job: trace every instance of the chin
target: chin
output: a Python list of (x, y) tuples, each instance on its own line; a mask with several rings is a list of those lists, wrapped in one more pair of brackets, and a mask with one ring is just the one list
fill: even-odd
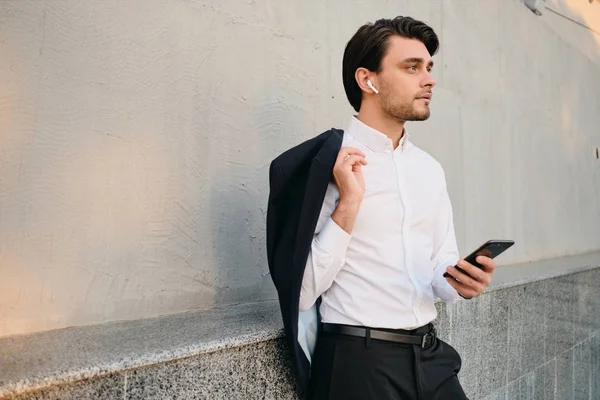
[(423, 115), (416, 117), (410, 120), (415, 121), (424, 121), (428, 119), (430, 115), (428, 113), (427, 115)]
[(409, 108), (389, 109), (384, 108), (384, 113), (400, 121), (422, 121), (427, 120), (430, 116), (430, 111), (429, 107), (425, 106), (426, 107), (413, 107)]
[(430, 116), (430, 111), (428, 110), (426, 111), (420, 112), (416, 112), (414, 113), (412, 118), (408, 119), (410, 120), (415, 121), (423, 121), (427, 120)]

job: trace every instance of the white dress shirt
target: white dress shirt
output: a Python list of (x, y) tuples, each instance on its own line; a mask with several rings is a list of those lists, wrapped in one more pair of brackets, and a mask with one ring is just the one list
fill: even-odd
[(448, 265), (455, 265), (459, 258), (454, 231), (452, 211), (442, 167), (434, 158), (412, 144), (405, 135), (396, 149), (386, 135), (370, 127), (353, 117), (344, 135), (342, 146), (357, 148), (366, 154), (367, 165), (362, 167), (365, 183), (365, 191), (351, 236), (343, 230), (330, 218), (339, 200), (339, 191), (333, 182), (329, 184), (319, 218), (303, 278), (299, 308), (305, 312), (313, 307), (318, 297), (322, 297), (320, 310), (322, 322), (396, 329), (410, 329), (427, 324), (436, 318), (435, 297), (448, 301), (460, 300), (460, 296), (442, 275)]

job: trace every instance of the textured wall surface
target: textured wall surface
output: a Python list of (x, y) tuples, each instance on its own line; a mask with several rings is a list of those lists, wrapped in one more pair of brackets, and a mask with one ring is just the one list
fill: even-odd
[[(453, 304), (439, 303), (437, 325), (440, 337), (454, 346), (459, 352), (463, 361), (459, 377), (469, 398), (475, 400), (587, 400), (600, 398), (600, 267), (587, 271), (491, 291), (471, 301), (464, 301)], [(118, 372), (66, 385), (60, 385), (6, 397), (13, 400), (96, 399), (296, 399), (286, 348), (280, 338), (215, 352)], [(171, 327), (160, 333), (166, 335)]]
[(589, 50), (599, 45), (591, 32), (561, 25), (560, 34), (549, 16), (537, 17), (516, 0), (456, 1), (366, 1), (102, 0), (0, 0), (0, 336), (115, 320), (136, 318), (276, 298), (266, 266), (264, 223), (268, 190), (267, 173), (270, 160), (287, 148), (332, 126), (344, 128), (351, 114), (341, 83), (341, 57), (346, 42), (361, 24), (383, 16), (410, 15), (430, 23), (441, 36), (442, 50), (435, 58), (437, 83), (431, 120), (407, 126), (413, 140), (443, 163), (454, 207), (459, 247), (464, 253), (488, 238), (513, 238), (518, 244), (501, 262), (527, 261), (600, 249), (600, 161), (593, 158), (593, 146), (600, 146), (600, 68), (597, 57), (572, 44), (574, 38), (585, 39)]

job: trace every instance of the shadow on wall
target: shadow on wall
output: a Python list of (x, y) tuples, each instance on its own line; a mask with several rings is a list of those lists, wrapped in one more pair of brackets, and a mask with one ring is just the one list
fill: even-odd
[[(215, 106), (220, 112), (218, 125), (226, 128), (223, 136), (213, 143), (214, 156), (219, 162), (210, 189), (209, 211), (213, 238), (213, 263), (215, 270), (215, 306), (276, 299), (277, 295), (269, 273), (266, 258), (266, 216), (269, 191), (269, 167), (272, 159), (291, 146), (317, 134), (315, 124), (318, 109), (327, 107), (319, 102), (323, 98), (316, 87), (319, 75), (329, 64), (327, 53), (319, 43), (313, 43), (308, 37), (300, 38), (290, 33), (264, 31), (255, 27), (239, 27), (241, 35), (246, 35), (244, 43), (234, 42), (234, 50), (227, 53), (228, 63), (235, 66), (241, 65), (252, 74), (252, 80), (235, 70), (227, 75), (227, 94), (222, 98), (215, 93)], [(287, 6), (282, 3), (271, 5), (260, 5), (268, 10), (270, 24), (289, 15), (285, 13)], [(313, 9), (308, 3), (296, 2), (289, 5), (308, 11)], [(238, 51), (237, 46), (245, 47), (245, 51)]]
[(261, 202), (268, 197), (268, 183), (264, 178), (268, 173), (268, 164), (265, 164), (265, 155), (251, 147), (244, 147), (233, 140), (232, 148), (238, 148), (234, 151), (223, 152), (219, 171), (210, 188), (210, 222), (212, 227), (213, 263), (215, 270), (215, 296), (214, 301), (215, 305), (224, 305), (263, 300), (275, 297), (267, 267), (262, 261), (265, 257), (265, 234), (264, 221), (266, 217), (266, 203)]
[[(210, 206), (214, 247), (213, 251), (216, 274), (215, 281), (215, 305), (228, 305), (244, 302), (260, 301), (277, 298), (266, 261), (266, 234), (265, 230), (269, 184), (268, 180), (270, 161), (282, 151), (290, 146), (289, 133), (309, 120), (306, 110), (295, 110), (286, 94), (290, 90), (275, 79), (263, 82), (263, 88), (268, 87), (268, 90), (257, 90), (244, 95), (248, 104), (248, 125), (242, 129), (231, 129), (241, 135), (252, 135), (252, 145), (244, 145), (247, 141), (240, 138), (234, 139), (228, 143), (224, 149), (215, 149), (219, 154), (221, 168), (212, 184)], [(229, 115), (232, 121), (241, 116)], [(297, 142), (304, 140), (298, 137)]]
[[(239, 115), (224, 109), (230, 130), (229, 135), (212, 150), (217, 153), (219, 168), (211, 184), (210, 212), (213, 240), (213, 263), (215, 270), (215, 305), (228, 305), (240, 303), (275, 299), (276, 295), (266, 262), (266, 241), (265, 224), (269, 189), (268, 176), (270, 162), (273, 156), (273, 150), (282, 139), (278, 138), (294, 117), (287, 106), (280, 101), (280, 95), (285, 89), (279, 86), (277, 82), (269, 82), (265, 80), (260, 86), (269, 90), (240, 87), (242, 100), (246, 105), (245, 115)], [(262, 76), (255, 78), (261, 81), (267, 77)], [(241, 127), (237, 121), (244, 121)]]

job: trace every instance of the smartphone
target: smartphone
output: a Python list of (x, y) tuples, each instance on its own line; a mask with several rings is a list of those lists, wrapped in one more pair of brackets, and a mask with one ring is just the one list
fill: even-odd
[[(465, 258), (465, 262), (466, 261), (475, 266), (479, 268), (483, 268), (480, 264), (476, 262), (476, 257), (480, 255), (489, 257), (493, 259), (494, 258), (509, 248), (514, 245), (515, 242), (511, 240), (489, 240), (474, 251)], [(445, 271), (443, 277), (453, 277)], [(466, 274), (459, 266), (455, 266), (456, 269)]]

